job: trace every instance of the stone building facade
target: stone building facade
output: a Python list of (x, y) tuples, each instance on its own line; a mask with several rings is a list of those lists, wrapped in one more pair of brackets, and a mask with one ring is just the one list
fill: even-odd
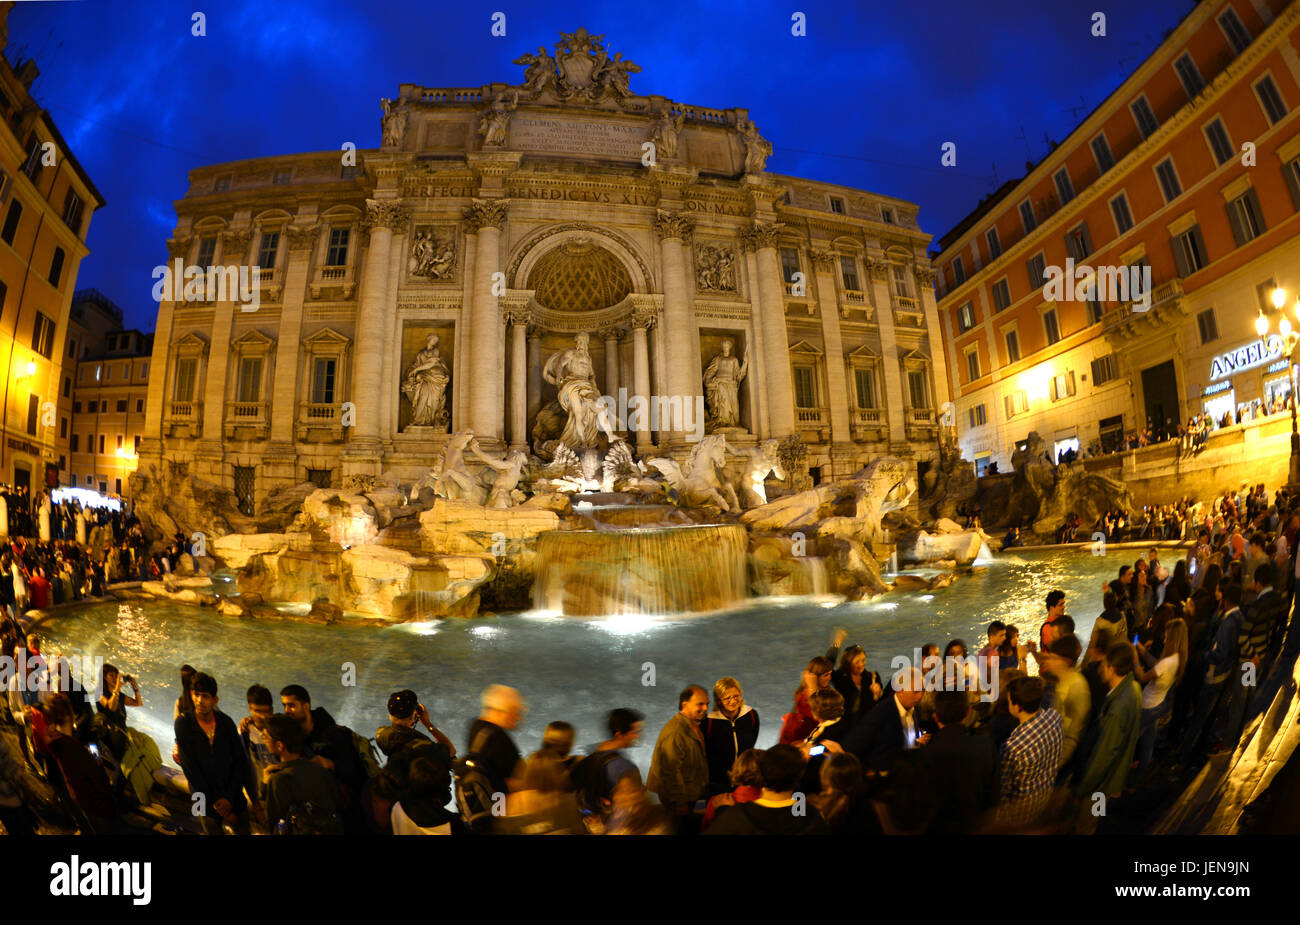
[[(484, 448), (542, 450), (565, 422), (546, 364), (585, 333), (598, 389), (610, 398), (613, 422), (640, 454), (685, 455), (702, 430), (724, 429), (733, 447), (798, 434), (815, 478), (845, 476), (881, 454), (902, 455), (924, 466), (935, 460), (948, 383), (926, 246), (913, 203), (765, 171), (771, 148), (743, 109), (706, 109), (630, 92), (627, 71), (638, 69), (580, 29), (526, 57), (523, 84), (441, 89), (402, 85), (396, 100), (385, 100), (379, 149), (291, 155), (195, 169), (168, 250), (186, 268), (257, 266), (257, 301), (167, 290), (160, 301), (140, 468), (199, 476), (233, 489), (249, 510), (271, 490), (305, 480), (334, 485), (351, 474), (421, 475), (437, 457), (449, 433), (472, 430)], [(660, 414), (624, 414), (643, 395)], [(708, 421), (695, 420), (702, 400)]]

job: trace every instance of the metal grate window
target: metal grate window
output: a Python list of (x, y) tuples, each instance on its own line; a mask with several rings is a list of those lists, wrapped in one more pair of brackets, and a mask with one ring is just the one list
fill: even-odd
[(255, 467), (234, 466), (234, 490), (238, 500), (240, 510), (248, 516), (254, 515), (254, 495)]

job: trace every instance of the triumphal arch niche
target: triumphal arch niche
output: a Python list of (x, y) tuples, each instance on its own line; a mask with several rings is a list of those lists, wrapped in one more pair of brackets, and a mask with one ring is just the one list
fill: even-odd
[[(258, 496), (298, 480), (395, 471), (415, 477), (437, 458), (451, 433), (473, 431), (484, 450), (525, 450), (544, 459), (569, 424), (565, 389), (576, 389), (574, 369), (590, 369), (590, 393), (609, 397), (606, 429), (638, 451), (682, 457), (704, 434), (724, 432), (730, 447), (797, 435), (822, 477), (845, 475), (881, 454), (936, 460), (948, 382), (926, 249), (913, 204), (859, 190), (767, 172), (773, 149), (745, 108), (713, 109), (640, 92), (649, 75), (600, 37), (580, 28), (519, 57), (516, 80), (473, 87), (430, 88), (407, 83), (381, 105), (380, 144), (339, 169), (337, 152), (264, 158), (195, 169), (170, 247), (174, 258), (259, 264), (263, 306), (160, 304), (156, 378), (143, 457), (191, 460), (195, 471), (229, 486), (236, 468)], [(235, 348), (253, 330), (275, 345), (269, 361), (245, 369)], [(196, 361), (179, 346), (192, 341), (205, 345)]]

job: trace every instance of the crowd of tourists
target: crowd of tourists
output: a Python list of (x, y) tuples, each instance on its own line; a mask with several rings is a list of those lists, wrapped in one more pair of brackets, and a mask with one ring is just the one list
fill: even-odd
[(1189, 418), (1185, 424), (1177, 424), (1171, 418), (1161, 426), (1150, 420), (1147, 427), (1129, 432), (1110, 444), (1097, 439), (1084, 450), (1083, 459), (1119, 453), (1168, 442), (1176, 442), (1179, 457), (1193, 456), (1204, 448), (1211, 433), (1220, 429), (1245, 424), (1271, 416), (1290, 413), (1292, 404), (1290, 396), (1279, 393), (1269, 402), (1259, 399), (1239, 405), (1235, 411), (1227, 410), (1217, 417), (1204, 411)]

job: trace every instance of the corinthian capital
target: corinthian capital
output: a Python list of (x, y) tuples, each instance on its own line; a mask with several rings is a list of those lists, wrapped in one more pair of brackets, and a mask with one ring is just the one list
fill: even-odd
[(187, 257), (193, 240), (191, 236), (185, 236), (167, 240), (167, 247), (169, 255), (173, 259)]
[(308, 249), (314, 245), (318, 237), (320, 229), (319, 222), (305, 227), (293, 226), (286, 227), (285, 232), (289, 245), (290, 250), (297, 250)]
[(221, 236), (222, 240), (222, 250), (223, 256), (226, 260), (242, 258), (247, 252), (250, 241), (250, 236), (247, 232), (229, 231), (224, 231)]
[(464, 217), (470, 233), (475, 233), (485, 227), (502, 228), (506, 221), (508, 210), (508, 204), (506, 200), (500, 199), (475, 199), (472, 205), (464, 211)]
[(932, 266), (917, 264), (913, 267), (914, 274), (919, 284), (925, 286), (933, 286), (937, 276)]
[(823, 270), (833, 270), (838, 255), (835, 251), (829, 250), (813, 249), (809, 251), (809, 256), (815, 268)]
[(875, 280), (880, 281), (884, 281), (888, 279), (890, 271), (890, 264), (881, 257), (868, 256), (864, 259), (864, 263), (868, 271)]
[(365, 226), (369, 229), (384, 227), (395, 231), (405, 226), (409, 216), (408, 210), (395, 202), (371, 200), (367, 199), (366, 206)]
[(659, 240), (677, 239), (686, 244), (691, 241), (692, 227), (690, 221), (683, 213), (659, 210), (655, 220), (655, 230)]
[(783, 225), (779, 223), (770, 223), (755, 221), (752, 227), (741, 231), (740, 236), (742, 243), (747, 250), (756, 250), (767, 247), (776, 247), (779, 234)]

